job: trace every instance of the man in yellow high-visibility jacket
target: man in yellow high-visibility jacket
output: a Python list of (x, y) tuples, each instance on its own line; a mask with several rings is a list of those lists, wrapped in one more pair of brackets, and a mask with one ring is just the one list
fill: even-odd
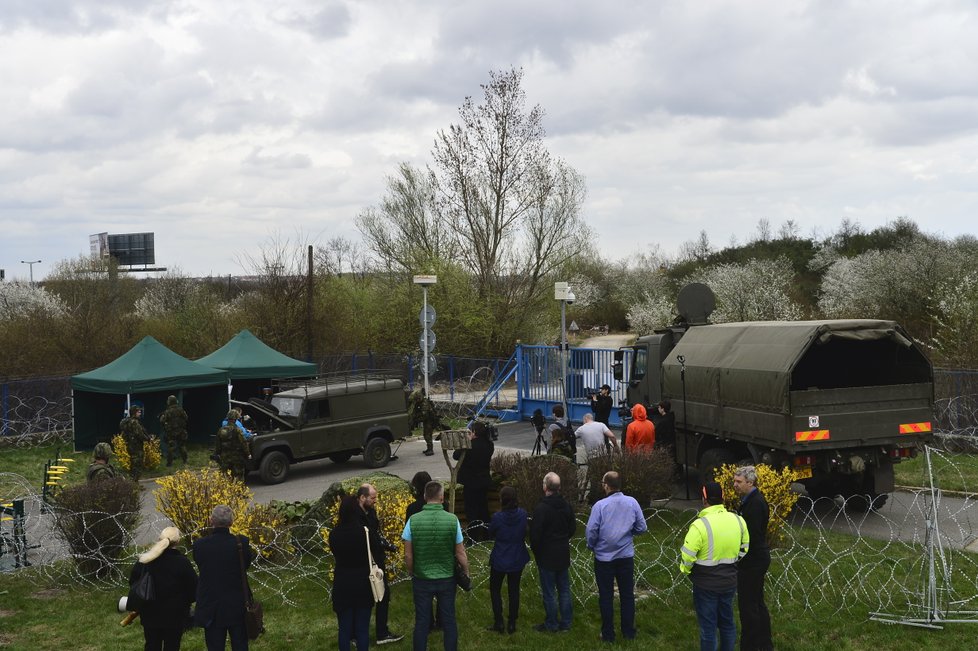
[(704, 507), (690, 526), (680, 552), (680, 571), (690, 576), (693, 584), (694, 603), (700, 630), (700, 650), (715, 650), (719, 628), (720, 651), (733, 651), (736, 643), (736, 628), (733, 611), (733, 604), (737, 583), (737, 561), (745, 555), (749, 547), (749, 535), (745, 521), (739, 515), (727, 511), (724, 506), (721, 486), (713, 481), (703, 486)]

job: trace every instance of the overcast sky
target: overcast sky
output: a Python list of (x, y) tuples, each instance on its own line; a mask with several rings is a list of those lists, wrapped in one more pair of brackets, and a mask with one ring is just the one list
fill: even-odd
[(605, 256), (620, 259), (657, 243), (668, 254), (706, 230), (714, 247), (750, 239), (760, 219), (797, 222), (803, 235), (832, 233), (846, 217), (870, 229), (906, 215), (927, 231), (951, 237), (974, 232), (978, 193), (978, 4), (970, 0), (841, 2), (761, 0), (746, 2), (525, 0), (463, 1), (200, 0), (187, 2), (140, 0), (3, 0), (0, 25), (0, 262), (9, 278), (28, 278), (23, 260), (40, 260), (34, 278), (44, 277), (57, 261), (88, 253), (90, 233), (155, 232), (157, 263), (192, 275), (246, 273), (239, 260), (274, 236), (321, 243), (337, 235), (359, 240), (353, 217), (378, 200), (399, 161), (427, 164), (436, 132), (452, 123), (466, 95), (479, 96), (489, 70), (522, 66), (528, 101), (544, 106), (548, 148), (585, 176), (589, 192), (584, 210)]

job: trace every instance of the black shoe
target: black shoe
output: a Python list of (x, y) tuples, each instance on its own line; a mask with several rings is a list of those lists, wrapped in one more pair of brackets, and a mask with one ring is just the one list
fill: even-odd
[(399, 635), (389, 631), (388, 633), (382, 636), (377, 637), (376, 644), (381, 645), (398, 642), (403, 639), (404, 635)]
[(434, 455), (434, 453), (432, 449), (430, 448), (428, 449), (427, 449), (422, 453), (426, 456), (430, 456)]
[(546, 623), (541, 623), (534, 626), (532, 630), (543, 633), (553, 633), (557, 631), (547, 628)]
[(168, 459), (166, 465), (167, 467), (171, 467), (173, 463), (173, 461), (172, 459)]
[(514, 621), (510, 621), (507, 626), (507, 633), (510, 634), (514, 634), (516, 631), (516, 622)]

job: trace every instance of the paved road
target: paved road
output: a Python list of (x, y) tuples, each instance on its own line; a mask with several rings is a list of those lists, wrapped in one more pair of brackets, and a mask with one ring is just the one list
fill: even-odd
[[(814, 504), (803, 499), (791, 520), (797, 525), (824, 528), (841, 533), (908, 542), (921, 542), (925, 541), (930, 502), (926, 494), (901, 491), (893, 494), (885, 506), (878, 512), (865, 513), (841, 508), (830, 500), (821, 500)], [(248, 482), (257, 502), (276, 500), (310, 500), (319, 498), (331, 483), (353, 476), (370, 472), (357, 457), (344, 464), (335, 464), (328, 460), (301, 463), (291, 467), (288, 479), (282, 484), (268, 486), (261, 483), (256, 473), (249, 475)], [(978, 553), (978, 501), (970, 497), (944, 496), (939, 501), (937, 524), (945, 544), (954, 548), (968, 548)], [(424, 443), (422, 439), (403, 442), (396, 452), (397, 458), (382, 470), (408, 480), (419, 470), (427, 470), (433, 478), (448, 479), (450, 472), (436, 441), (436, 455), (429, 457), (423, 455)], [(499, 439), (496, 443), (496, 451), (514, 451), (530, 453), (537, 435), (531, 424), (524, 422), (498, 425)], [(143, 495), (144, 522), (137, 536), (137, 541), (144, 544), (155, 540), (161, 525), (162, 516), (156, 512), (150, 484)], [(702, 506), (695, 497), (698, 493), (698, 480), (695, 473), (691, 473), (689, 494), (695, 498), (687, 501), (684, 486), (675, 486), (674, 497), (664, 504), (665, 508), (694, 512)]]

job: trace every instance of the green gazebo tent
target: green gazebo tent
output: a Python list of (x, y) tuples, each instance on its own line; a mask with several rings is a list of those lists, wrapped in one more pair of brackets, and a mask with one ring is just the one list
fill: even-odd
[(245, 329), (216, 351), (195, 361), (200, 364), (227, 371), (233, 387), (232, 395), (237, 399), (246, 400), (260, 395), (262, 387), (269, 385), (272, 379), (285, 378), (312, 377), (316, 375), (317, 367), (315, 363), (304, 362), (287, 356), (270, 347), (254, 335), (249, 330)]
[(172, 351), (152, 337), (148, 335), (127, 352), (109, 364), (71, 378), (75, 450), (91, 449), (97, 442), (110, 440), (118, 431), (119, 423), (131, 403), (141, 403), (144, 409), (143, 424), (150, 433), (161, 435), (159, 415), (165, 407), (167, 395), (177, 395), (188, 414), (188, 433), (191, 441), (208, 442), (227, 412), (227, 372), (189, 360)]

